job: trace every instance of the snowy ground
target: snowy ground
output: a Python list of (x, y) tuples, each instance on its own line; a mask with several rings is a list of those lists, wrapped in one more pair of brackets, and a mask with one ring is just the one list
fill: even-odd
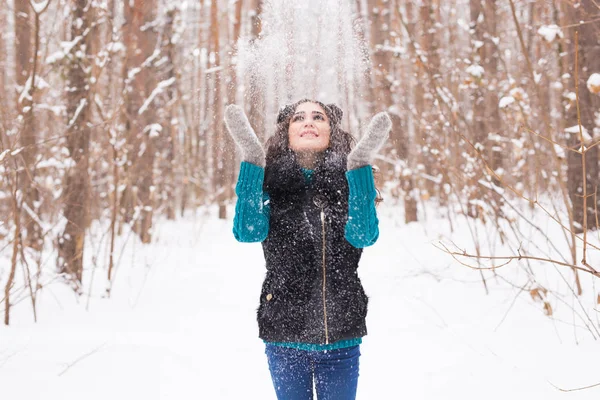
[[(144, 247), (130, 238), (118, 271), (112, 299), (101, 298), (105, 272), (100, 266), (95, 273), (92, 295), (86, 312), (87, 295), (78, 299), (59, 282), (46, 288), (40, 300), (39, 322), (34, 325), (29, 303), (23, 301), (15, 307), (11, 327), (0, 326), (0, 391), (2, 399), (87, 399), (274, 399), (262, 342), (257, 337), (255, 312), (264, 271), (261, 245), (236, 243), (231, 233), (231, 221), (207, 220), (200, 215), (183, 220), (159, 223), (154, 245)], [(573, 322), (545, 317), (540, 306), (526, 292), (517, 297), (517, 290), (487, 275), (492, 294), (486, 295), (478, 272), (462, 267), (432, 245), (448, 227), (444, 220), (429, 220), (427, 232), (420, 226), (399, 224), (395, 209), (382, 207), (380, 241), (365, 251), (359, 272), (371, 301), (367, 320), (369, 332), (362, 345), (358, 399), (555, 399), (600, 399), (600, 387), (564, 394), (552, 385), (567, 389), (600, 383), (597, 343), (585, 329), (573, 328)], [(469, 243), (466, 232), (456, 232), (454, 241)]]

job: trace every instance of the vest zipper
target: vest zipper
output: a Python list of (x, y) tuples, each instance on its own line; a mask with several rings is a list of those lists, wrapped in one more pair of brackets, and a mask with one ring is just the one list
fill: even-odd
[(322, 232), (322, 262), (323, 278), (322, 295), (324, 316), (325, 340), (326, 344), (329, 344), (328, 328), (327, 321), (326, 295), (326, 239), (325, 218), (325, 214), (322, 206), (320, 216), (321, 216)]

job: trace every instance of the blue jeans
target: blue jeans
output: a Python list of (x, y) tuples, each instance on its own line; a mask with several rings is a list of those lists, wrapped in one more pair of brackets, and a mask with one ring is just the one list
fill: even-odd
[(267, 356), (271, 375), (278, 400), (313, 400), (313, 379), (318, 400), (354, 400), (356, 396), (357, 385), (359, 373), (359, 358), (360, 354), (359, 345), (335, 350), (323, 351), (308, 351), (267, 344), (265, 352)]

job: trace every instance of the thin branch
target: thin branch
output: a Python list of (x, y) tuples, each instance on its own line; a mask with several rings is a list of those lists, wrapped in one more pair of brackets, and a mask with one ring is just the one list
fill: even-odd
[(583, 21), (573, 24), (566, 25), (559, 27), (562, 28), (570, 28), (577, 27), (588, 24), (600, 21), (600, 18), (596, 18), (588, 21)]
[[(518, 254), (518, 256), (486, 256), (469, 254), (465, 251), (460, 252), (452, 251), (445, 246), (442, 242), (440, 242), (441, 248), (434, 244), (435, 247), (449, 254), (463, 265), (473, 269), (494, 270), (504, 266), (515, 260), (520, 260), (525, 259), (546, 262), (560, 265), (568, 267), (588, 273), (596, 277), (600, 278), (600, 273), (594, 270), (591, 270), (557, 260), (545, 258)], [(506, 260), (505, 263), (498, 266), (488, 267), (473, 267), (457, 259), (457, 256), (467, 257), (468, 258), (492, 260)]]
[(59, 377), (66, 373), (71, 367), (83, 360), (91, 355), (92, 355), (98, 351), (108, 343), (104, 341), (104, 343), (79, 357), (71, 363), (67, 365), (67, 367), (62, 371), (58, 374)]
[(581, 149), (582, 176), (583, 182), (583, 248), (582, 252), (583, 256), (581, 261), (583, 265), (588, 265), (586, 260), (587, 252), (587, 186), (586, 155), (587, 151), (584, 146), (584, 140), (581, 122), (579, 94), (579, 77), (578, 70), (579, 54), (578, 31), (575, 31), (575, 87), (576, 100), (577, 120), (578, 124)]
[(578, 154), (582, 154), (582, 152), (578, 150), (561, 144), (534, 131), (526, 126), (522, 125), (521, 127), (530, 133), (531, 133), (551, 143), (564, 149), (565, 150), (574, 152)]
[(591, 385), (583, 387), (576, 388), (570, 389), (563, 389), (553, 384), (552, 382), (548, 381), (546, 381), (556, 389), (562, 392), (571, 392), (584, 390), (600, 386), (600, 383), (598, 383)]

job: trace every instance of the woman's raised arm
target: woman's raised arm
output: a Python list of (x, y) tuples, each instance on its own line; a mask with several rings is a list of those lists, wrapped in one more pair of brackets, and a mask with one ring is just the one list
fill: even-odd
[(261, 242), (267, 237), (269, 225), (269, 214), (268, 197), (263, 191), (264, 170), (265, 162), (265, 152), (249, 122), (242, 108), (236, 105), (230, 105), (226, 107), (225, 118), (226, 125), (230, 134), (237, 145), (242, 155), (242, 161), (236, 187), (237, 199), (234, 220), (233, 232), (236, 239), (241, 242)]
[(361, 140), (348, 156), (346, 177), (349, 185), (348, 218), (345, 229), (346, 240), (355, 247), (362, 248), (369, 246), (375, 243), (379, 235), (378, 221), (375, 205), (376, 192), (371, 164), (376, 154), (386, 141), (392, 126), (391, 120), (387, 113), (383, 112), (374, 116)]

